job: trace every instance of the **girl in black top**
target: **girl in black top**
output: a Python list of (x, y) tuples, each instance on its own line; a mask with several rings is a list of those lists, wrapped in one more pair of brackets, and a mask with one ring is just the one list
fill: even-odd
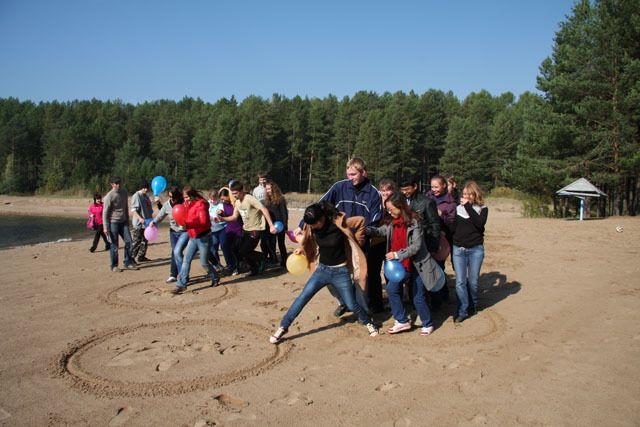
[(484, 249), (483, 242), (485, 226), (488, 214), (488, 209), (484, 204), (484, 194), (476, 182), (470, 181), (465, 184), (452, 228), (453, 236), (453, 263), (456, 276), (456, 291), (458, 303), (458, 310), (453, 322), (461, 323), (478, 309), (478, 299), (477, 292), (479, 275), (484, 257)]

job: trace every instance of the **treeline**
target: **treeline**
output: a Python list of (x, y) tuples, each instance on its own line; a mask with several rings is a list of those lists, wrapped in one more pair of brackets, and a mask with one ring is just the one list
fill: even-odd
[(345, 177), (345, 162), (355, 154), (368, 162), (368, 174), (374, 183), (385, 177), (398, 181), (407, 173), (418, 175), (426, 186), (434, 173), (453, 173), (460, 182), (472, 178), (488, 189), (505, 186), (557, 201), (554, 191), (580, 177), (586, 177), (610, 196), (599, 205), (601, 215), (638, 212), (638, 178), (640, 174), (640, 51), (639, 16), (640, 1), (626, 0), (590, 2), (586, 0), (575, 4), (573, 11), (556, 34), (553, 56), (542, 63), (537, 85), (543, 96), (527, 92), (517, 98), (510, 92), (495, 96), (485, 91), (473, 93), (460, 102), (452, 93), (432, 89), (422, 94), (357, 92), (353, 97), (289, 98), (276, 94), (267, 100), (253, 95), (241, 101), (224, 98), (212, 104), (188, 97), (178, 102), (163, 100), (135, 105), (114, 101), (86, 101), (33, 103), (12, 98), (0, 100), (0, 193), (54, 192), (74, 188), (105, 190), (109, 175), (121, 175), (127, 188), (134, 191), (140, 179), (163, 175), (171, 183), (205, 189), (226, 184), (231, 178), (254, 183), (258, 171), (265, 170), (285, 191), (324, 192), (334, 182)]

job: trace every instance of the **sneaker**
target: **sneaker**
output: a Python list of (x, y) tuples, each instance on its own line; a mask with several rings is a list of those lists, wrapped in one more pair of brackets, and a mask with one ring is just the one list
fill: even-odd
[(276, 344), (281, 341), (282, 338), (285, 333), (286, 335), (287, 329), (283, 328), (284, 327), (280, 327), (270, 336), (269, 340), (271, 344)]
[(220, 284), (220, 280), (217, 278), (213, 280), (212, 279), (211, 287), (216, 287)]
[(366, 326), (367, 329), (371, 337), (375, 337), (378, 336), (378, 330), (373, 323), (368, 323)]
[(411, 323), (409, 322), (405, 323), (401, 323), (397, 321), (395, 321), (395, 323), (392, 327), (388, 329), (388, 333), (393, 334), (397, 333), (411, 329)]
[(128, 265), (127, 266), (126, 264), (125, 269), (132, 270), (139, 270), (139, 267), (134, 263)]
[(433, 325), (428, 327), (422, 327), (421, 330), (420, 335), (423, 336), (427, 336), (433, 333), (434, 329)]
[(137, 258), (137, 262), (139, 263), (151, 261), (151, 260), (143, 256), (141, 256)]
[(232, 274), (230, 275), (235, 276), (239, 275), (239, 272), (237, 268), (235, 268), (232, 273)]
[(176, 287), (170, 292), (173, 294), (181, 294), (187, 291), (187, 288), (185, 287)]
[(122, 269), (121, 269), (117, 267), (112, 267), (111, 270), (113, 272), (122, 272)]
[(344, 314), (347, 310), (347, 307), (344, 305), (338, 305), (338, 306), (334, 312), (334, 314), (333, 312), (334, 317), (339, 317)]
[(93, 248), (91, 248), (88, 250), (92, 253), (95, 252), (95, 248), (91, 247)]
[(166, 281), (166, 283), (172, 283), (177, 281), (176, 277), (172, 276), (170, 276)]

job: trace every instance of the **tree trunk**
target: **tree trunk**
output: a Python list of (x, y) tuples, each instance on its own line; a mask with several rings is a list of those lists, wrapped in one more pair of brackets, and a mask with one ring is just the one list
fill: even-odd
[(312, 172), (314, 153), (314, 149), (312, 149), (310, 158), (309, 175), (308, 186), (307, 190), (307, 194), (309, 194), (311, 193), (312, 173), (314, 172)]

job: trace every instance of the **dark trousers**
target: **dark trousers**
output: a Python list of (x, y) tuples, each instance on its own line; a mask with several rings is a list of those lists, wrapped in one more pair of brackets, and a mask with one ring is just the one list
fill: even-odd
[(110, 245), (105, 234), (104, 235), (102, 223), (95, 231), (95, 233), (92, 246), (91, 247), (91, 251), (95, 251), (100, 240), (101, 236), (105, 244), (105, 250), (108, 250), (110, 247)]
[(286, 266), (287, 252), (285, 243), (285, 239), (286, 231), (281, 232), (276, 234), (275, 235), (267, 232), (263, 235), (263, 239), (267, 239), (269, 246), (269, 252), (273, 257), (273, 261), (269, 261), (275, 264), (277, 262), (276, 251), (276, 243), (280, 254), (280, 264), (282, 267)]
[(385, 259), (386, 249), (386, 240), (377, 244), (371, 246), (367, 255), (368, 286), (369, 306), (373, 312), (379, 312), (383, 310), (382, 283), (380, 272)]
[(260, 262), (264, 261), (263, 254), (254, 250), (260, 242), (263, 232), (261, 231), (243, 231), (239, 246), (239, 252), (242, 258), (244, 258), (249, 266), (252, 273), (257, 274), (259, 271)]

